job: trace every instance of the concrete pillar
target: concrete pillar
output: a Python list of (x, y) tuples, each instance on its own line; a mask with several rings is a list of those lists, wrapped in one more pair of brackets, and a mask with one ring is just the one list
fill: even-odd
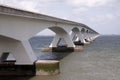
[[(69, 35), (66, 33), (61, 34), (63, 33), (59, 34), (56, 34), (56, 35), (53, 40), (49, 47), (45, 47), (41, 48), (42, 52), (46, 52), (50, 51), (55, 52), (67, 52), (80, 51), (84, 48), (80, 47), (76, 47), (73, 42), (70, 36), (71, 35)], [(58, 46), (59, 40), (62, 38), (65, 40), (66, 44), (67, 45)]]
[(88, 39), (87, 37), (88, 41), (92, 42), (92, 37), (91, 33), (87, 33)]
[(90, 33), (87, 32), (86, 35), (86, 39), (90, 42), (91, 41), (90, 38)]
[(36, 70), (35, 73), (36, 71), (35, 75), (55, 75), (60, 73), (60, 62), (56, 60), (39, 60), (35, 62), (35, 68)]
[(32, 48), (28, 40), (24, 40), (26, 41), (22, 41), (22, 45), (23, 45), (27, 53), (27, 54), (29, 57), (32, 63), (36, 62), (34, 61), (38, 59), (37, 58), (35, 55), (35, 53), (34, 53)]
[(82, 34), (84, 42), (84, 44), (90, 44), (90, 42), (88, 36), (86, 32), (82, 33)]
[[(71, 33), (72, 39), (74, 35), (75, 36), (78, 37), (74, 39), (76, 40), (73, 39), (73, 40), (74, 44), (79, 45), (84, 45), (85, 41), (83, 36), (81, 32), (78, 28), (76, 28), (72, 30), (72, 35)], [(74, 41), (75, 41), (75, 42), (74, 43)]]
[(21, 65), (33, 65), (34, 61), (37, 59), (34, 53), (28, 40), (21, 41), (10, 38), (4, 36), (0, 36), (0, 54), (5, 53), (9, 53), (13, 54), (14, 58), (16, 59), (16, 63), (14, 64)]
[(58, 42), (60, 38), (61, 37), (57, 34), (56, 34), (52, 42), (49, 47), (57, 47)]
[(85, 40), (83, 35), (80, 31), (78, 34), (79, 40), (80, 38), (81, 43), (85, 43)]
[(74, 42), (73, 44), (71, 37), (70, 39), (70, 35), (66, 34), (64, 35), (63, 36), (63, 37), (65, 40), (67, 44), (67, 47), (75, 47)]
[(75, 34), (73, 31), (71, 34), (71, 39), (74, 40)]
[(61, 38), (63, 38), (65, 41), (67, 45), (67, 47), (75, 47), (75, 46), (72, 41), (72, 40), (68, 34), (56, 34), (52, 42), (49, 47), (59, 47), (57, 46), (60, 39)]
[(92, 33), (92, 40), (95, 40), (99, 35)]
[(90, 38), (92, 42), (95, 38), (93, 34), (91, 32), (90, 37)]
[(37, 58), (36, 57), (28, 41), (23, 41), (18, 43), (17, 43), (13, 46), (14, 50), (14, 52), (12, 53), (14, 56), (16, 60), (16, 63), (14, 64), (21, 65), (32, 65)]

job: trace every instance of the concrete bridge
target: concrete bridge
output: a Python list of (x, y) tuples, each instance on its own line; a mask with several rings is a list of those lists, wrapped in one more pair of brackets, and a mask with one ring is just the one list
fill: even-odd
[(82, 43), (86, 43), (86, 41), (93, 41), (99, 34), (95, 31), (86, 25), (84, 24), (75, 22), (62, 19), (56, 18), (57, 17), (53, 17), (46, 15), (45, 15), (38, 13), (22, 10), (6, 6), (2, 5), (0, 5), (0, 55), (2, 55), (4, 53), (12, 53), (16, 60), (16, 65), (32, 65), (37, 59), (33, 51), (29, 42), (30, 37), (31, 38), (41, 31), (48, 28), (49, 29), (56, 33), (56, 34), (50, 46), (48, 47), (58, 47), (58, 44), (61, 38), (63, 38), (64, 39), (66, 43), (68, 48), (70, 47), (74, 48), (76, 47), (73, 41), (81, 41)]

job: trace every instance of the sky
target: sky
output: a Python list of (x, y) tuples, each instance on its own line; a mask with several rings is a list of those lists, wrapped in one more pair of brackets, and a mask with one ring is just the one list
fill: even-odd
[[(77, 22), (83, 23), (87, 25), (91, 28), (97, 31), (98, 33), (103, 34), (115, 34), (120, 35), (120, 0), (0, 0), (0, 4), (3, 4), (18, 8), (32, 11), (37, 12), (48, 15), (56, 17), (65, 19), (70, 20)], [(54, 34), (51, 31), (45, 30), (39, 34), (45, 34), (43, 33), (50, 34)]]

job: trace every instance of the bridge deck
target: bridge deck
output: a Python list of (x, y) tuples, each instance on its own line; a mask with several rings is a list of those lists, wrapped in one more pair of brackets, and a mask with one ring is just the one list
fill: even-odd
[(73, 21), (62, 19), (51, 16), (46, 15), (35, 12), (30, 11), (26, 10), (20, 9), (15, 8), (4, 5), (0, 5), (0, 14), (4, 14), (11, 15), (19, 16), (31, 18), (40, 19), (42, 20), (55, 22), (58, 23), (56, 22), (60, 23), (64, 23), (74, 25), (83, 27), (87, 28), (91, 30), (94, 30), (90, 28), (87, 26), (87, 25)]

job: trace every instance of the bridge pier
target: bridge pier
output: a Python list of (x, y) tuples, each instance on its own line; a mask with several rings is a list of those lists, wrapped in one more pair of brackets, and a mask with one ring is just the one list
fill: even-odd
[(91, 33), (88, 35), (90, 36), (90, 40), (91, 42), (95, 39), (95, 35)]
[(84, 44), (90, 44), (90, 40), (88, 35), (86, 35), (88, 34), (84, 32), (85, 33), (82, 33), (84, 41), (85, 39)]
[(72, 31), (71, 37), (75, 45), (83, 46), (85, 42), (85, 41), (81, 32), (81, 29), (77, 28), (73, 28)]
[[(21, 41), (11, 38), (5, 36), (1, 36), (0, 34), (0, 76), (12, 76), (14, 75), (18, 76), (27, 75), (34, 75), (35, 70), (34, 69), (34, 63), (36, 59), (31, 52), (33, 52), (30, 50), (32, 50), (28, 41)], [(10, 54), (13, 55), (13, 59), (12, 56), (9, 60), (8, 58)]]
[(0, 36), (0, 52), (1, 56), (2, 54), (7, 52), (8, 53), (14, 54), (13, 55), (16, 60), (16, 63), (15, 64), (19, 65), (23, 64), (21, 65), (27, 65), (25, 64), (32, 65), (33, 63), (36, 59), (36, 57), (35, 57), (31, 47), (28, 41), (19, 41), (12, 38), (7, 37), (3, 36)]
[[(82, 47), (75, 46), (72, 40), (71, 39), (70, 35), (66, 33), (62, 33), (60, 34), (56, 34), (52, 42), (49, 47), (43, 47), (42, 50), (44, 52), (50, 52), (48, 51), (57, 52), (68, 52), (79, 51), (83, 49)], [(61, 40), (64, 40), (65, 43), (59, 44)]]

